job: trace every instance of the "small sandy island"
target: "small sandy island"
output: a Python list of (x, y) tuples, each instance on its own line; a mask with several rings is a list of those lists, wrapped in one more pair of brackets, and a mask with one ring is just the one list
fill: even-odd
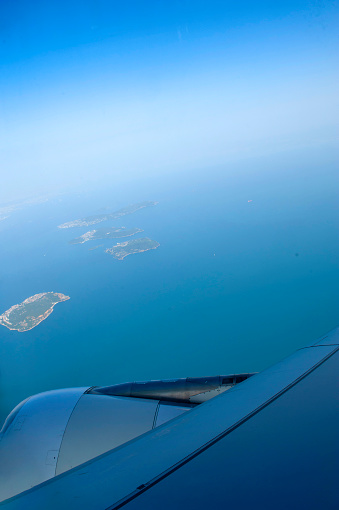
[(20, 304), (14, 305), (0, 316), (0, 324), (11, 330), (16, 330), (20, 332), (31, 330), (48, 317), (52, 312), (55, 305), (60, 302), (70, 299), (70, 297), (60, 293), (48, 292), (33, 295), (25, 300)]

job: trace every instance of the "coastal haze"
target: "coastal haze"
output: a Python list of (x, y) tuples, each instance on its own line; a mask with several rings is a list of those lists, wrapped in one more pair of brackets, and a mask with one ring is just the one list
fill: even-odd
[[(2, 48), (6, 78), (1, 77), (3, 154), (0, 195), (0, 424), (18, 402), (37, 392), (70, 386), (105, 385), (128, 381), (260, 371), (336, 326), (338, 315), (338, 241), (337, 158), (334, 136), (337, 99), (334, 92), (335, 21), (338, 13), (333, 3), (277, 2), (274, 6), (259, 2), (254, 11), (246, 1), (238, 8), (227, 4), (197, 2), (194, 9), (188, 3), (174, 2), (172, 7), (154, 9), (147, 1), (142, 13), (133, 2), (118, 8), (105, 1), (90, 9), (89, 2), (53, 7), (36, 3), (30, 9), (21, 1), (21, 18), (17, 18), (11, 5), (2, 6), (6, 36)], [(54, 297), (62, 296), (63, 303), (37, 309), (18, 331), (7, 328), (1, 318), (14, 307), (37, 295)]]

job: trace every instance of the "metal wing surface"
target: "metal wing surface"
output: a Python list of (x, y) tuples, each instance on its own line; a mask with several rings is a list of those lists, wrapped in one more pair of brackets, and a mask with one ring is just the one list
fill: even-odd
[(339, 353), (339, 327), (314, 344), (301, 349), (286, 359), (205, 403), (150, 432), (0, 504), (6, 510), (32, 509), (36, 510), (55, 509), (103, 510), (123, 508), (127, 510), (237, 508), (284, 509), (335, 509), (339, 508), (338, 485), (338, 436), (339, 416), (338, 393)]

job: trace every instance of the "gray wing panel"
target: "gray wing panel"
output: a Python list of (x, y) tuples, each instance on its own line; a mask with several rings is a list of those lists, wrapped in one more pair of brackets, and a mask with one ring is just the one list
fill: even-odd
[[(338, 337), (332, 336), (330, 345), (317, 345), (305, 348), (267, 370), (254, 376), (221, 395), (149, 433), (20, 495), (0, 505), (9, 510), (28, 508), (53, 510), (58, 509), (104, 510), (108, 508), (210, 508), (218, 504), (225, 509), (227, 503), (234, 505), (244, 493), (251, 494), (257, 486), (257, 493), (267, 492), (270, 504), (265, 506), (263, 501), (258, 502), (258, 508), (272, 508), (272, 494), (277, 494), (273, 507), (292, 478), (300, 477), (300, 459), (305, 455), (303, 466), (315, 465), (309, 476), (313, 482), (315, 470), (322, 471), (324, 462), (333, 462), (334, 435), (333, 428), (337, 418), (334, 414), (334, 387), (338, 364)], [(329, 506), (334, 499), (331, 470), (326, 468)], [(304, 507), (293, 503), (293, 497), (300, 497), (295, 483), (295, 494), (289, 492), (289, 508)], [(324, 485), (318, 484), (318, 494), (324, 496)], [(276, 484), (283, 476), (286, 480), (285, 486)], [(236, 489), (231, 493), (232, 482)], [(227, 490), (220, 489), (224, 484)], [(315, 441), (321, 446), (316, 448)]]
[(165, 510), (225, 508), (282, 510), (291, 509), (337, 510), (339, 506), (338, 467), (339, 452), (338, 437), (339, 422), (338, 411), (338, 393), (339, 351), (289, 390), (224, 437), (174, 470), (164, 474), (152, 482), (150, 488), (134, 498), (119, 505), (112, 505), (111, 509), (141, 510), (158, 509)]

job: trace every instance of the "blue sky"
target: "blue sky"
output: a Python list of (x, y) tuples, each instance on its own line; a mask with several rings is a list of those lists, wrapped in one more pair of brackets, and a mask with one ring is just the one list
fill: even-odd
[(103, 0), (89, 1), (6, 1), (0, 4), (1, 57), (0, 62), (0, 136), (2, 186), (0, 192), (0, 201), (12, 200), (34, 194), (66, 190), (107, 180), (120, 182), (124, 179), (186, 171), (222, 164), (241, 158), (319, 145), (324, 151), (334, 143), (338, 101), (336, 87), (338, 40), (338, 3), (327, 1), (230, 2), (226, 1), (119, 2)]

